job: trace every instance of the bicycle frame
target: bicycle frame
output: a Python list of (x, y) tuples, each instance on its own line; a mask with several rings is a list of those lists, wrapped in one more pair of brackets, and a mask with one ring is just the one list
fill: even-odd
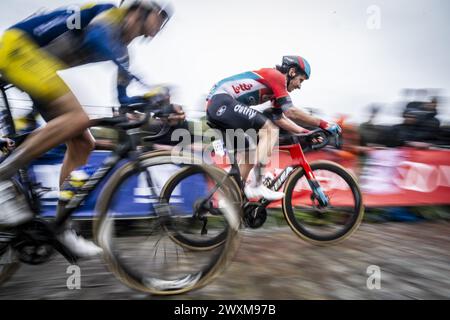
[(288, 151), (295, 165), (285, 168), (283, 172), (277, 177), (274, 180), (269, 186), (269, 188), (273, 188), (274, 190), (279, 191), (284, 183), (289, 177), (292, 172), (298, 167), (302, 167), (309, 182), (310, 180), (314, 181), (316, 180), (314, 175), (301, 147), (300, 143), (290, 145), (282, 146), (278, 146), (280, 151)]
[[(326, 207), (328, 204), (328, 200), (314, 175), (314, 174), (306, 158), (298, 137), (294, 136), (292, 138), (292, 144), (286, 145), (278, 146), (278, 150), (283, 151), (288, 151), (294, 163), (290, 166), (286, 167), (270, 184), (267, 188), (279, 191), (290, 176), (294, 172), (296, 168), (301, 167), (304, 171), (308, 182), (314, 194), (317, 198), (321, 206)], [(227, 176), (233, 178), (241, 190), (242, 191), (245, 183), (242, 179), (239, 167), (235, 156), (236, 150), (232, 153), (228, 153), (231, 165), (231, 168)], [(262, 199), (258, 203), (265, 208), (273, 202), (266, 199)], [(212, 197), (214, 192), (220, 187), (221, 181), (210, 191), (210, 195), (205, 199), (208, 200)], [(243, 196), (244, 203), (248, 202), (243, 192), (241, 192)]]
[(97, 169), (94, 173), (86, 182), (81, 188), (77, 189), (73, 196), (63, 207), (61, 212), (59, 212), (55, 223), (57, 227), (61, 227), (73, 213), (81, 206), (83, 202), (96, 188), (108, 175), (115, 167), (120, 161), (126, 159), (126, 155), (132, 150), (131, 145), (127, 144), (122, 146), (119, 144), (118, 150), (114, 151), (112, 155), (108, 156)]

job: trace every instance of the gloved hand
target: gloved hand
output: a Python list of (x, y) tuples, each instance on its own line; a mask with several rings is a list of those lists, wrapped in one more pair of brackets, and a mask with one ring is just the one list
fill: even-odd
[(330, 122), (330, 123), (327, 122), (321, 119), (319, 127), (324, 130), (328, 132), (330, 135), (334, 136), (338, 135), (342, 133), (342, 129), (341, 128), (338, 124)]

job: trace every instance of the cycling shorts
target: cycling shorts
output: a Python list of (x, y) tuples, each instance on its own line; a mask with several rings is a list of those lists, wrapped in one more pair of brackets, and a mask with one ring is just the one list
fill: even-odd
[(207, 120), (212, 123), (224, 129), (242, 129), (245, 131), (252, 129), (259, 130), (264, 126), (268, 118), (258, 111), (242, 104), (231, 96), (227, 94), (218, 94), (213, 96), (212, 96), (208, 102), (207, 111)]
[(58, 76), (57, 71), (67, 68), (63, 63), (38, 46), (27, 34), (20, 30), (16, 29), (10, 29), (5, 32), (0, 40), (0, 72), (9, 82), (27, 93), (35, 100), (46, 103), (51, 102), (63, 96), (70, 91), (70, 90), (63, 80)]

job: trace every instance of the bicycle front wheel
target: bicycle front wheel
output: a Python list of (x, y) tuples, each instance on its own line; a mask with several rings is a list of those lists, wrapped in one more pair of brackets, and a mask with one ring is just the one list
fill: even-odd
[(344, 240), (355, 232), (363, 219), (364, 211), (363, 200), (361, 192), (357, 182), (353, 176), (345, 169), (341, 166), (335, 163), (327, 161), (319, 161), (311, 164), (311, 168), (316, 178), (329, 201), (328, 206), (324, 207), (320, 206), (312, 191), (302, 168), (298, 168), (290, 177), (286, 183), (285, 190), (285, 197), (283, 201), (283, 212), (289, 225), (294, 232), (303, 239), (316, 245), (324, 245), (335, 244)]
[[(161, 199), (184, 214), (173, 220), (173, 224), (168, 226), (172, 240), (189, 250), (211, 250), (223, 244), (227, 240), (228, 224), (225, 217), (220, 214), (220, 202), (217, 200), (220, 195), (221, 189), (220, 185), (221, 181), (210, 181), (213, 183), (205, 183), (203, 191), (199, 198), (200, 201), (180, 201), (180, 191), (183, 185), (194, 185), (199, 181), (204, 181), (204, 170), (200, 167), (191, 166), (182, 169), (168, 180), (161, 192)], [(211, 167), (216, 173), (218, 177), (224, 177), (225, 173), (222, 169)], [(235, 181), (231, 179), (231, 183), (234, 184), (235, 194), (237, 198), (241, 197), (239, 189)], [(190, 226), (188, 229), (182, 226)]]
[[(99, 200), (98, 209), (99, 218), (93, 226), (97, 241), (104, 250), (104, 256), (111, 271), (125, 284), (140, 291), (161, 295), (178, 294), (199, 288), (207, 284), (227, 266), (237, 249), (239, 241), (238, 234), (240, 223), (238, 206), (230, 182), (225, 173), (204, 165), (199, 166), (190, 164), (192, 160), (188, 157), (170, 155), (170, 151), (144, 154), (137, 163), (126, 164), (116, 171), (105, 187)], [(217, 193), (218, 199), (225, 204), (220, 211), (228, 230), (224, 241), (212, 251), (190, 251), (174, 240), (174, 235), (196, 227), (188, 223), (180, 223), (186, 215), (176, 206), (160, 200), (159, 187), (157, 181), (164, 171), (176, 172), (180, 169), (193, 166), (200, 174), (195, 185), (189, 184), (182, 185), (179, 189), (180, 195), (185, 195), (188, 202), (195, 202), (203, 195), (203, 188), (214, 181), (222, 180), (224, 181)], [(125, 207), (126, 211), (135, 210), (134, 219), (124, 218), (121, 214)], [(124, 196), (134, 189), (134, 193), (124, 203)], [(136, 189), (136, 181), (141, 181), (140, 185)], [(181, 196), (179, 201), (184, 201)]]

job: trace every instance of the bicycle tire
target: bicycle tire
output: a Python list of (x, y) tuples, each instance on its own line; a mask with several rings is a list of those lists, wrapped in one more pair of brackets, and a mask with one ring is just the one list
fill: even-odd
[(357, 229), (363, 220), (364, 212), (364, 207), (362, 193), (356, 180), (351, 173), (341, 166), (333, 162), (327, 161), (318, 161), (311, 164), (311, 168), (313, 171), (320, 170), (324, 170), (332, 172), (338, 175), (347, 183), (351, 190), (355, 204), (354, 216), (352, 218), (350, 222), (344, 229), (337, 233), (332, 235), (326, 236), (317, 235), (309, 231), (303, 226), (302, 226), (296, 218), (292, 205), (292, 198), (295, 186), (297, 185), (297, 182), (305, 176), (304, 168), (299, 167), (293, 172), (287, 181), (285, 187), (285, 196), (282, 203), (282, 207), (284, 215), (290, 227), (299, 237), (308, 242), (320, 246), (336, 244), (343, 241), (352, 235)]
[[(222, 244), (227, 239), (227, 227), (216, 236), (206, 239), (196, 240), (184, 235), (176, 230), (170, 230), (170, 235), (172, 236), (172, 240), (184, 247), (191, 250), (211, 250)], [(163, 187), (161, 193), (161, 199), (164, 201), (169, 202), (174, 191), (181, 182), (189, 177), (200, 173), (202, 171), (197, 167), (187, 167), (171, 177)], [(239, 188), (235, 181), (232, 178), (232, 184), (234, 185), (235, 195), (239, 200), (242, 196)], [(216, 167), (210, 169), (219, 171), (219, 174), (222, 174), (223, 170)]]
[[(125, 284), (130, 287), (140, 291), (157, 295), (168, 295), (179, 294), (202, 287), (214, 279), (229, 263), (237, 250), (239, 242), (238, 229), (239, 231), (240, 221), (238, 208), (232, 207), (227, 213), (227, 217), (230, 227), (223, 245), (220, 250), (205, 267), (197, 273), (171, 280), (147, 277), (133, 270), (124, 264), (111, 246), (111, 219), (108, 218), (108, 209), (116, 192), (121, 184), (126, 182), (127, 178), (136, 173), (137, 167), (132, 163), (126, 163), (115, 172), (109, 180), (102, 191), (97, 204), (97, 209), (98, 217), (94, 223), (94, 232), (97, 242), (104, 250), (104, 258), (110, 271), (114, 274)], [(157, 165), (176, 162), (181, 163), (187, 163), (193, 159), (181, 156), (175, 156), (169, 152), (163, 151), (161, 152), (150, 152), (142, 155), (138, 161), (140, 170), (145, 169), (153, 165)], [(217, 178), (218, 170), (212, 170), (210, 166), (202, 165), (201, 168), (213, 176)], [(166, 226), (171, 224), (164, 221), (163, 229), (167, 230)], [(231, 190), (226, 181), (227, 190)], [(233, 203), (236, 199), (231, 199)]]

